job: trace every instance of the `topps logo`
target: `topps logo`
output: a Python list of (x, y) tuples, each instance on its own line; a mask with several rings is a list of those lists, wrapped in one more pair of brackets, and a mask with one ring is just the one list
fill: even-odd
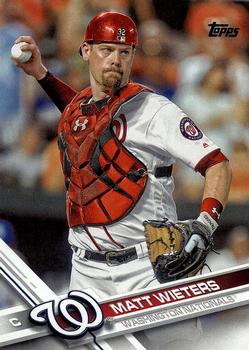
[(219, 37), (223, 36), (228, 37), (237, 37), (237, 36), (239, 32), (239, 28), (235, 28), (231, 27), (230, 28), (228, 24), (219, 24), (215, 22), (212, 23), (207, 25), (211, 28), (210, 29), (208, 36), (211, 37)]

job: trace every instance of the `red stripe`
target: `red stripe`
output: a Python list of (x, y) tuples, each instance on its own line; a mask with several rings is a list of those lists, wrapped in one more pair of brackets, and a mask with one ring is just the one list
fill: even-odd
[(228, 161), (228, 160), (224, 154), (219, 150), (221, 149), (216, 149), (208, 154), (203, 158), (199, 161), (195, 168), (195, 171), (197, 171), (201, 173), (201, 175), (205, 176), (206, 169), (214, 165), (224, 161)]
[(115, 127), (116, 128), (115, 133), (116, 137), (119, 139), (121, 127), (120, 122), (118, 120), (114, 120), (112, 123), (112, 127)]
[(125, 117), (124, 114), (122, 114), (118, 117), (122, 120), (123, 126), (123, 134), (120, 140), (121, 144), (122, 143), (125, 141), (127, 132), (127, 122)]
[(87, 234), (93, 243), (97, 248), (97, 249), (101, 251), (101, 249), (97, 242), (96, 242), (94, 238), (87, 227), (85, 226), (82, 227), (85, 229), (85, 230)]
[[(115, 133), (116, 136), (122, 144), (125, 141), (127, 132), (127, 122), (125, 117), (124, 114), (121, 114), (119, 117), (112, 122), (112, 127), (114, 127), (116, 128)], [(121, 132), (122, 130), (122, 135), (121, 136)], [(122, 125), (122, 129), (121, 128)]]
[(120, 248), (121, 248), (121, 249), (125, 247), (115, 241), (112, 237), (111, 234), (110, 234), (105, 226), (103, 226), (103, 228), (106, 234), (110, 240)]

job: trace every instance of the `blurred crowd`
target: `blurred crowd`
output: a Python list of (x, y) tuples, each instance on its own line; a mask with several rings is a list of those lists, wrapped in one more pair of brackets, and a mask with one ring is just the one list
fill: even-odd
[[(10, 50), (16, 38), (21, 35), (31, 35), (39, 45), (46, 66), (75, 89), (80, 90), (88, 85), (88, 70), (78, 52), (87, 23), (96, 14), (102, 11), (113, 10), (130, 14), (137, 24), (139, 33), (139, 43), (132, 73), (132, 79), (147, 85), (174, 102), (199, 125), (210, 138), (219, 145), (230, 161), (233, 169), (233, 177), (229, 202), (247, 203), (249, 199), (249, 57), (249, 3), (225, 0), (187, 1), (180, 2), (152, 0), (0, 0), (0, 7), (0, 143), (0, 185), (43, 191), (51, 193), (64, 192), (64, 181), (60, 165), (56, 134), (60, 113), (33, 78), (23, 74), (10, 60)], [(196, 201), (201, 198), (203, 177), (179, 162), (174, 168), (176, 186), (175, 197), (190, 201)], [(228, 236), (223, 253), (223, 267), (249, 261), (249, 236), (248, 229), (244, 227), (236, 227)], [(239, 28), (238, 37), (210, 37), (208, 24), (213, 22), (224, 23), (234, 28)], [(236, 235), (239, 247), (236, 253), (233, 241)], [(217, 261), (214, 255), (213, 262), (214, 267)]]

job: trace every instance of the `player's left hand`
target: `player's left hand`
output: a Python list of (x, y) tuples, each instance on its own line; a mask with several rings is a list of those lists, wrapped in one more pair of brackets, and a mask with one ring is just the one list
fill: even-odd
[(155, 275), (160, 283), (163, 283), (174, 280), (195, 275), (204, 265), (208, 254), (211, 250), (213, 245), (212, 231), (202, 223), (197, 220), (188, 220), (180, 222), (176, 224), (166, 221), (160, 221), (150, 220), (144, 222), (146, 240), (150, 259), (155, 272)]
[(193, 276), (204, 266), (208, 253), (212, 250), (213, 246), (213, 239), (211, 230), (206, 226), (202, 223), (197, 220), (191, 220), (181, 221), (176, 223), (182, 228), (188, 238), (180, 254), (176, 255), (174, 258), (169, 261), (165, 261), (164, 268), (170, 278), (175, 279), (179, 279), (183, 277)]
[(187, 231), (189, 238), (189, 239), (186, 243), (184, 249), (187, 253), (191, 253), (195, 247), (201, 249), (206, 249), (206, 248), (212, 240), (212, 235), (213, 233), (208, 226), (207, 226), (198, 220), (188, 219), (190, 220), (181, 221), (177, 221), (177, 225), (183, 226), (186, 231)]

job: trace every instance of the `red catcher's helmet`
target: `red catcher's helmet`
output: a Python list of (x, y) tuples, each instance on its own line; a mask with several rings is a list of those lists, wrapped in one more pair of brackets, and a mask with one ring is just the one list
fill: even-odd
[(137, 46), (138, 42), (138, 38), (136, 26), (132, 19), (128, 16), (117, 12), (104, 12), (94, 17), (89, 23), (86, 29), (84, 39), (85, 42), (105, 42), (118, 43)]

